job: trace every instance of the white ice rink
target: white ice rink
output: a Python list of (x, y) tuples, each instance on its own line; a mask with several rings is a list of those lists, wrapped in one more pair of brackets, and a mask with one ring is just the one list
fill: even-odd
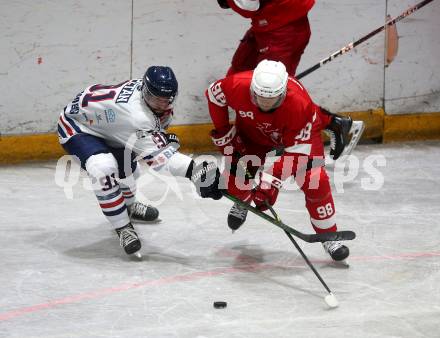
[[(340, 230), (354, 230), (358, 238), (348, 243), (351, 252), (349, 269), (333, 264), (319, 244), (310, 244), (297, 240), (340, 302), (339, 309), (329, 309), (323, 299), (327, 293), (283, 232), (271, 224), (250, 214), (245, 225), (232, 235), (227, 227), (225, 218), (232, 203), (224, 198), (220, 201), (193, 199), (191, 184), (184, 179), (178, 179), (178, 188), (165, 195), (166, 185), (157, 179), (141, 187), (140, 192), (153, 200), (166, 199), (159, 207), (163, 222), (155, 225), (135, 225), (143, 242), (143, 261), (132, 260), (123, 253), (115, 233), (111, 231), (95, 200), (93, 193), (83, 188), (84, 174), (73, 188), (73, 199), (66, 198), (65, 191), (55, 183), (55, 163), (0, 167), (0, 337), (10, 338), (55, 337), (269, 337), (352, 337), (440, 337), (440, 142), (386, 145), (359, 145), (355, 152), (360, 162), (360, 171), (351, 181), (333, 189)], [(301, 191), (283, 191), (275, 207), (284, 222), (303, 232), (312, 233)], [(374, 154), (380, 161), (372, 163), (377, 173), (372, 177), (368, 162)], [(226, 309), (214, 309), (212, 303), (219, 300), (229, 303)], [(385, 178), (380, 190), (366, 190), (381, 182), (380, 177)], [(334, 172), (329, 168), (329, 175), (333, 181)], [(380, 167), (381, 160), (385, 159), (387, 165)]]

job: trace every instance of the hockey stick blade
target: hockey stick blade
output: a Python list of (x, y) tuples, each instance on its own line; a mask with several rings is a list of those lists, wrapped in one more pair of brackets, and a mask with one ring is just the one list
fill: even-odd
[(280, 221), (269, 215), (246, 203), (235, 197), (225, 192), (222, 194), (227, 198), (245, 208), (255, 214), (277, 226), (287, 232), (301, 239), (306, 242), (310, 243), (332, 241), (338, 241), (353, 240), (356, 236), (354, 232), (350, 231), (343, 231), (327, 233), (315, 234), (305, 234), (299, 231), (294, 229)]
[(334, 241), (341, 241), (352, 240), (356, 238), (356, 234), (352, 231), (338, 231), (336, 232), (331, 232), (323, 233), (319, 234), (319, 239), (321, 239), (317, 242)]

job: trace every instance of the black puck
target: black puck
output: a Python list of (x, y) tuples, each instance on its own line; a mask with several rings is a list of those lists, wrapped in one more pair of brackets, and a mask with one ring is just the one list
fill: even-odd
[(226, 308), (227, 306), (227, 302), (223, 301), (215, 301), (213, 304), (214, 308), (219, 309)]

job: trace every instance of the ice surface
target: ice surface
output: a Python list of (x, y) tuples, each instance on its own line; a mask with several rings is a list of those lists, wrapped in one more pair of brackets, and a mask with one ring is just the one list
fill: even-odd
[[(143, 242), (143, 261), (130, 260), (123, 252), (101, 213), (93, 194), (82, 187), (85, 176), (73, 187), (73, 199), (67, 199), (62, 188), (55, 184), (55, 163), (0, 167), (0, 337), (241, 337), (439, 337), (440, 319), (440, 142), (385, 145), (359, 145), (355, 151), (360, 164), (360, 172), (350, 181), (333, 189), (340, 228), (357, 232), (357, 239), (348, 243), (351, 252), (349, 269), (333, 264), (319, 244), (299, 243), (339, 301), (338, 309), (330, 309), (323, 300), (327, 293), (281, 230), (251, 214), (244, 226), (232, 235), (226, 225), (226, 216), (232, 203), (225, 199), (214, 201), (194, 198), (190, 183), (181, 178), (167, 195), (165, 184), (157, 179), (140, 187), (141, 194), (155, 201), (165, 199), (159, 206), (162, 223), (154, 225), (135, 225)], [(285, 223), (304, 232), (312, 232), (301, 191), (283, 191), (275, 208)], [(226, 309), (213, 309), (213, 301), (227, 301)], [(385, 180), (379, 190), (364, 190), (379, 182), (381, 175)], [(338, 170), (329, 168), (329, 175), (333, 181)], [(377, 172), (374, 176), (368, 166), (370, 160)]]

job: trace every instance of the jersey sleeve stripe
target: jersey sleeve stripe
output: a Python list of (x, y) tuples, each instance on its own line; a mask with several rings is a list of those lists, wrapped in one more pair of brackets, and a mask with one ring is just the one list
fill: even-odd
[(211, 102), (215, 104), (220, 107), (225, 107), (226, 105), (225, 103), (217, 99), (212, 92), (212, 87), (213, 87), (215, 83), (214, 83), (208, 88), (207, 93), (208, 91), (208, 95), (210, 102)]
[(66, 120), (70, 125), (77, 133), (81, 133), (81, 131), (79, 127), (75, 124), (74, 120), (68, 117), (64, 114), (63, 114)]
[(57, 126), (57, 129), (59, 134), (62, 138), (66, 138), (67, 137), (66, 134), (61, 127), (59, 123)]
[(61, 114), (59, 119), (63, 127), (64, 127), (66, 131), (69, 136), (73, 136), (74, 133), (68, 124), (64, 121), (63, 116), (65, 114)]
[(312, 145), (310, 144), (298, 144), (291, 146), (284, 149), (285, 152), (292, 153), (298, 153), (308, 155), (310, 155)]

